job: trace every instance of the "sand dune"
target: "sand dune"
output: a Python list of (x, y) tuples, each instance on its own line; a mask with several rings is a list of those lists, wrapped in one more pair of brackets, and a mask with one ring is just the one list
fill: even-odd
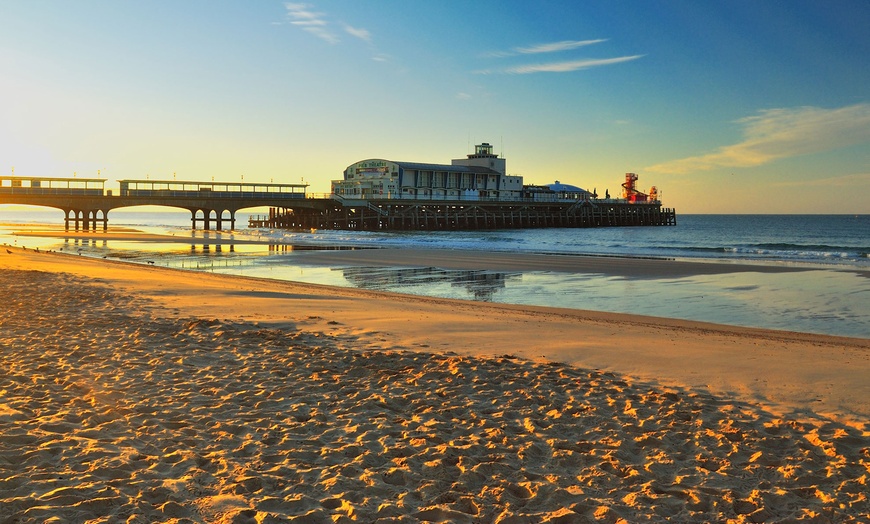
[[(756, 361), (772, 376), (799, 381), (809, 366), (794, 348), (828, 355), (829, 366), (817, 369), (821, 384), (807, 384), (804, 395), (821, 396), (833, 376), (856, 386), (867, 366), (868, 350), (863, 341), (750, 330), (737, 333), (707, 325), (677, 322), (666, 360), (708, 359), (658, 380), (656, 366), (635, 362), (635, 373), (621, 373), (624, 361), (594, 369), (539, 357), (542, 352), (569, 363), (588, 359), (600, 331), (618, 329), (621, 316), (575, 318), (564, 311), (471, 305), (459, 310), (460, 303), (185, 273), (15, 250), (0, 257), (0, 500), (0, 522), (657, 522), (668, 519), (678, 522), (833, 522), (870, 520), (867, 481), (870, 474), (870, 434), (861, 402), (846, 414), (847, 396), (819, 403), (796, 392), (729, 378), (729, 384), (678, 382), (704, 366), (711, 377), (728, 366), (715, 359), (714, 347), (763, 346)], [(527, 332), (533, 319), (537, 329), (577, 329), (561, 336), (575, 341), (573, 349)], [(416, 320), (427, 330), (440, 323), (444, 329), (428, 335), (393, 324)], [(826, 417), (806, 407), (821, 404), (835, 412)], [(611, 348), (615, 341), (602, 336), (601, 345)], [(761, 406), (759, 396), (778, 400)]]

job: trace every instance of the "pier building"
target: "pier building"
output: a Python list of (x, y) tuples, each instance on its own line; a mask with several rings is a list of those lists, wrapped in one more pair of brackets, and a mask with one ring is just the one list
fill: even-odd
[(378, 198), (413, 198), (437, 200), (481, 197), (491, 199), (514, 199), (522, 197), (523, 177), (507, 175), (505, 159), (493, 153), (490, 143), (483, 143), (475, 146), (475, 152), (462, 159), (453, 159), (449, 165), (373, 159), (362, 160), (347, 167), (344, 171), (344, 179), (332, 181), (332, 193), (341, 198), (357, 199)]
[(451, 164), (434, 164), (376, 159), (363, 160), (346, 167), (341, 180), (332, 180), (332, 191), (324, 206), (317, 209), (292, 206), (270, 208), (268, 216), (252, 216), (248, 225), (255, 228), (381, 230), (452, 230), (563, 227), (650, 226), (676, 225), (675, 210), (662, 208), (656, 192), (646, 195), (636, 190), (637, 175), (629, 173), (631, 199), (604, 198), (579, 187), (559, 182), (547, 185), (523, 185), (523, 176), (507, 175), (506, 160), (493, 153), (490, 143), (481, 143), (465, 158), (452, 160)]

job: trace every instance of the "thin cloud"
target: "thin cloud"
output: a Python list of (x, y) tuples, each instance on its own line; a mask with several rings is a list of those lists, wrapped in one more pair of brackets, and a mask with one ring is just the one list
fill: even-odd
[[(493, 69), (486, 69), (475, 71), (476, 74), (523, 74), (546, 73), (563, 73), (622, 63), (638, 59), (645, 55), (632, 55), (619, 57), (599, 59), (589, 59), (589, 58), (520, 65)], [(500, 58), (571, 51), (583, 47), (606, 42), (608, 39), (591, 39), (589, 40), (566, 40), (555, 42), (544, 43), (526, 47), (516, 47), (506, 52), (497, 52), (484, 55), (484, 58)]]
[(325, 13), (313, 11), (311, 5), (303, 3), (284, 3), (285, 7), (287, 11), (287, 15), (290, 20), (290, 24), (299, 27), (308, 32), (329, 43), (334, 44), (340, 42), (340, 38), (327, 28), (328, 24), (325, 18)]
[(349, 25), (345, 24), (344, 27), (345, 32), (368, 43), (371, 43), (371, 34), (368, 30), (360, 28), (355, 28)]
[(591, 40), (576, 41), (570, 40), (550, 43), (540, 44), (534, 46), (521, 48), (515, 48), (514, 51), (521, 54), (532, 54), (558, 52), (570, 50), (607, 41), (606, 39), (595, 39)]
[[(312, 5), (304, 3), (288, 3), (284, 4), (287, 11), (287, 17), (291, 24), (300, 28), (331, 44), (337, 44), (342, 41), (337, 33), (341, 31), (332, 29), (339, 24), (344, 33), (372, 45), (372, 33), (366, 29), (352, 26), (346, 23), (335, 23), (329, 20), (325, 13), (314, 10)], [(372, 61), (385, 62), (389, 60), (386, 54), (377, 53), (372, 57)]]
[(484, 54), (482, 58), (500, 58), (511, 57), (520, 55), (549, 53), (567, 51), (590, 45), (606, 42), (608, 39), (594, 39), (592, 40), (584, 40), (580, 41), (572, 40), (539, 44), (527, 47), (516, 47), (508, 51), (497, 51)]
[(569, 72), (615, 64), (631, 61), (641, 58), (643, 54), (605, 59), (585, 59), (570, 61), (536, 64), (530, 64), (511, 67), (504, 70), (505, 73), (514, 74), (528, 74), (546, 72), (560, 73)]
[(724, 167), (752, 167), (767, 164), (780, 159), (833, 150), (858, 144), (870, 142), (870, 104), (865, 103), (834, 109), (807, 107), (763, 110), (757, 115), (740, 119), (736, 123), (743, 125), (744, 140), (735, 144), (721, 147), (715, 152), (666, 162), (648, 167), (645, 171), (674, 174), (684, 174)]

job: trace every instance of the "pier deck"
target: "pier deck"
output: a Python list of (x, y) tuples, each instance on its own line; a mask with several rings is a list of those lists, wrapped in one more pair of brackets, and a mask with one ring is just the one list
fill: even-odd
[(267, 216), (251, 216), (249, 227), (256, 228), (372, 230), (459, 230), (561, 227), (570, 228), (631, 226), (661, 226), (676, 225), (676, 210), (661, 207), (659, 203), (632, 203), (616, 200), (589, 200), (578, 202), (559, 202), (449, 201), (383, 199), (335, 200), (329, 205), (319, 208), (301, 208), (283, 207), (271, 208)]

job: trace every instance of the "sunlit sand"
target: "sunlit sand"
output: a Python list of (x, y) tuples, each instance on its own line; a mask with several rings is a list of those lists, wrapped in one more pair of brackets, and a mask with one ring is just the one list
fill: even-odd
[[(627, 315), (465, 302), (188, 272), (16, 248), (0, 251), (0, 360), (0, 521), (45, 522), (632, 522), (659, 521), (700, 522), (839, 521), (868, 518), (867, 480), (870, 472), (870, 340), (748, 329)], [(649, 271), (649, 261), (631, 260), (637, 271)]]

